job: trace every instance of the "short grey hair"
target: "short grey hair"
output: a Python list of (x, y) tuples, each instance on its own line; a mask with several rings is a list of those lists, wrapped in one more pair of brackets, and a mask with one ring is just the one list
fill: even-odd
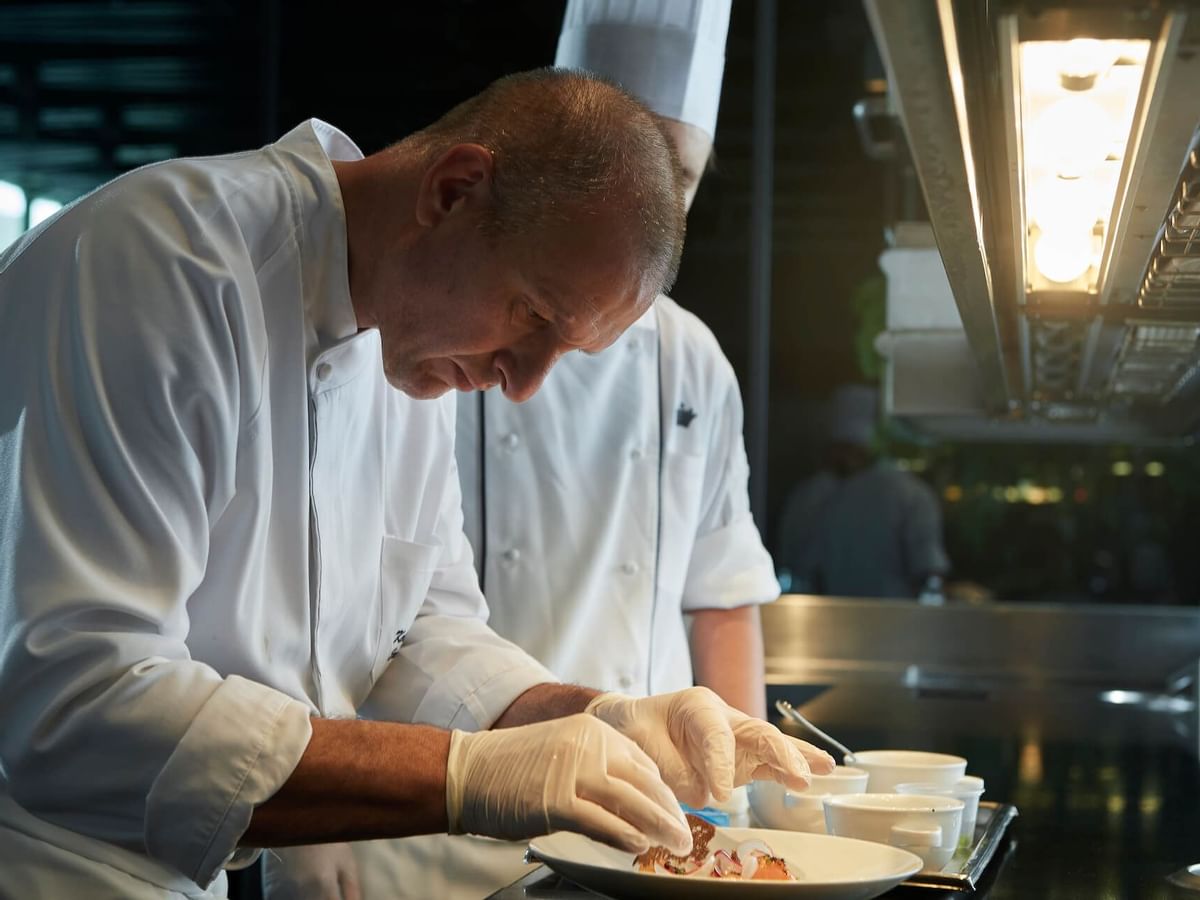
[(587, 73), (567, 69), (546, 68), (505, 76), (398, 145), (419, 150), (430, 161), (457, 143), (477, 143), (493, 152), (493, 211), (483, 226), (491, 236), (523, 234), (570, 223), (574, 219), (605, 207), (627, 213), (645, 274), (663, 293), (673, 284), (680, 263), (686, 220), (680, 163), (672, 144), (653, 113), (617, 85)]

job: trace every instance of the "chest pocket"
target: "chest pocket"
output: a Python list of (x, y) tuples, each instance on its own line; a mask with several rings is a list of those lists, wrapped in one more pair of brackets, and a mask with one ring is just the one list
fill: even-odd
[(658, 590), (665, 596), (676, 598), (682, 595), (702, 509), (706, 457), (702, 454), (669, 449), (664, 453), (661, 494), (662, 540), (660, 544)]
[(408, 541), (385, 535), (382, 542), (380, 565), (380, 638), (373, 667), (373, 680), (377, 679), (389, 662), (399, 651), (410, 628), (427, 596), (436, 569), (440, 549), (438, 546)]

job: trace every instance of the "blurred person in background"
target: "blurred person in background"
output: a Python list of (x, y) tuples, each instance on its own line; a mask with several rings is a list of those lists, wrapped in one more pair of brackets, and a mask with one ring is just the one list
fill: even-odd
[(790, 575), (790, 591), (850, 597), (921, 598), (927, 602), (941, 602), (942, 580), (951, 566), (943, 544), (941, 511), (936, 493), (923, 480), (877, 455), (873, 448), (878, 414), (878, 388), (866, 385), (842, 385), (832, 393), (828, 439), (823, 469), (796, 486), (788, 496), (779, 522), (777, 563)]
[[(463, 486), (465, 522), (496, 631), (523, 647), (564, 680), (640, 695), (703, 684), (746, 714), (766, 716), (759, 605), (778, 597), (778, 582), (749, 510), (740, 392), (734, 372), (708, 327), (665, 296), (621, 339), (600, 355), (572, 354), (560, 361), (536, 396), (520, 405), (490, 392), (459, 398), (456, 450)], [(730, 0), (646, 0), (617, 4), (594, 0), (570, 0), (565, 15), (555, 66), (585, 70), (619, 83), (655, 111), (681, 157), (689, 206), (709, 161), (716, 123), (730, 10)], [(327, 849), (325, 858), (294, 859), (294, 873), (268, 871), (269, 897), (339, 897), (336, 884), (355, 878), (367, 898), (402, 896), (480, 898), (527, 872), (522, 845), (432, 836), (353, 845), (357, 868), (346, 850)], [(285, 894), (283, 882), (290, 878), (329, 888)], [(722, 807), (736, 817), (747, 812), (744, 788)]]

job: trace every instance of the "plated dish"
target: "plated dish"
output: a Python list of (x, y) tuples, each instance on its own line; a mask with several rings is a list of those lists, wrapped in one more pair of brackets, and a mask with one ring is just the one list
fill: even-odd
[(783, 859), (795, 881), (690, 877), (637, 870), (634, 854), (614, 849), (577, 834), (562, 832), (534, 839), (530, 844), (530, 856), (545, 863), (550, 869), (588, 889), (610, 897), (632, 900), (659, 898), (724, 898), (747, 896), (793, 900), (868, 900), (889, 890), (921, 869), (922, 860), (912, 853), (882, 844), (826, 835), (747, 828), (719, 828), (708, 847), (730, 855), (747, 841), (764, 842), (773, 855)]
[(706, 820), (688, 813), (687, 818), (693, 840), (692, 852), (686, 856), (675, 856), (663, 846), (653, 847), (635, 858), (633, 864), (639, 872), (690, 878), (712, 878), (732, 880), (750, 880), (795, 881), (786, 861), (774, 852), (764, 840), (752, 839), (744, 842), (732, 851), (710, 847), (716, 832), (715, 826)]

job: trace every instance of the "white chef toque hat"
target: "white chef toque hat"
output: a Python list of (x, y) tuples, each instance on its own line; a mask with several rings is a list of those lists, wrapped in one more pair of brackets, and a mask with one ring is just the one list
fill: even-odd
[(699, 127), (710, 137), (714, 136), (724, 67), (725, 46), (731, 10), (731, 0), (568, 0), (555, 61), (555, 66), (590, 71), (618, 83), (657, 114)]

